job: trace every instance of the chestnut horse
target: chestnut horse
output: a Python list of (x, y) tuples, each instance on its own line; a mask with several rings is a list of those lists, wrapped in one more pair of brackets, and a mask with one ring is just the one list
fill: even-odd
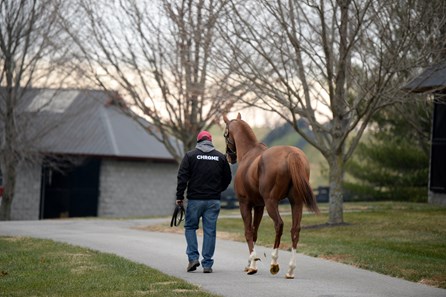
[(224, 137), (226, 141), (226, 152), (228, 160), (231, 164), (238, 162), (238, 167), (234, 182), (235, 192), (238, 198), (241, 215), (244, 222), (245, 234), (250, 254), (248, 264), (245, 270), (248, 274), (254, 274), (258, 271), (256, 261), (260, 259), (256, 255), (255, 247), (258, 229), (263, 216), (265, 205), (268, 214), (274, 222), (275, 230), (275, 238), (270, 271), (273, 275), (279, 272), (278, 258), (278, 251), (283, 230), (283, 222), (278, 209), (279, 201), (288, 197), (291, 206), (292, 216), (292, 223), (291, 232), (292, 244), (291, 257), (286, 278), (293, 279), (296, 265), (296, 250), (299, 239), (300, 225), (302, 217), (303, 205), (315, 213), (320, 213), (309, 182), (310, 169), (308, 160), (305, 155), (300, 149), (290, 146), (276, 146), (269, 148), (258, 141), (252, 129), (241, 117), (240, 112), (236, 119), (230, 120), (224, 115), (226, 126)]

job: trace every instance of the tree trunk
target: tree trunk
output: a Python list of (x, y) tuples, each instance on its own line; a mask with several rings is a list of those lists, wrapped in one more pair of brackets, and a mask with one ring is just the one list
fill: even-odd
[(328, 223), (331, 225), (341, 224), (344, 222), (343, 217), (343, 185), (342, 187), (344, 176), (344, 166), (342, 159), (342, 155), (338, 155), (329, 160), (329, 184), (330, 188), (329, 197), (329, 218)]
[(11, 220), (11, 207), (14, 195), (16, 179), (16, 171), (17, 165), (14, 161), (9, 159), (6, 154), (2, 158), (1, 162), (5, 165), (2, 168), (3, 180), (4, 190), (3, 195), (1, 200), (0, 211), (0, 220), (2, 221)]

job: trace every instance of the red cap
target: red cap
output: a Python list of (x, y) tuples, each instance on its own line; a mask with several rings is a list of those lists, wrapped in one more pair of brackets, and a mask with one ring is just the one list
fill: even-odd
[(208, 139), (208, 140), (212, 141), (212, 135), (207, 131), (202, 131), (198, 134), (197, 139), (198, 143), (199, 141), (203, 140), (204, 137), (207, 137)]

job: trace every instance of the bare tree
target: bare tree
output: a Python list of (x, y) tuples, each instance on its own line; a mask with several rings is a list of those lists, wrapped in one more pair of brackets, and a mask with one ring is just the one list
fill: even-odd
[[(235, 100), (238, 89), (230, 80), (232, 70), (224, 71), (215, 64), (215, 51), (221, 42), (215, 30), (228, 1), (206, 0), (195, 1), (187, 0), (180, 1), (170, 0), (148, 1), (113, 1), (79, 0), (79, 17), (64, 18), (66, 27), (79, 47), (76, 55), (88, 76), (98, 85), (106, 89), (116, 89), (136, 111), (142, 112), (154, 128), (147, 130), (163, 144), (176, 160), (180, 161), (184, 153), (194, 147), (196, 133), (203, 129), (208, 129), (222, 113), (230, 108)], [(89, 20), (81, 26), (71, 23), (76, 19), (85, 19)], [(81, 29), (75, 31), (76, 26)]]
[[(355, 150), (373, 114), (385, 107), (404, 99), (399, 90), (406, 77), (399, 74), (409, 72), (419, 60), (410, 50), (420, 31), (420, 19), (417, 8), (421, 1), (334, 0), (280, 1), (260, 0), (256, 1), (232, 2), (234, 17), (228, 20), (223, 30), (238, 62), (236, 69), (239, 81), (248, 81), (250, 93), (247, 102), (277, 114), (292, 125), (297, 132), (322, 153), (328, 163), (330, 189), (329, 212), (329, 224), (343, 224), (343, 182), (345, 165)], [(308, 133), (297, 125), (298, 119), (306, 119), (312, 130)], [(397, 14), (399, 19), (394, 19)]]
[[(34, 153), (31, 148), (33, 141), (29, 138), (24, 125), (27, 121), (26, 116), (22, 111), (27, 99), (26, 93), (31, 84), (47, 85), (52, 82), (48, 80), (54, 70), (53, 60), (57, 57), (56, 52), (59, 48), (56, 38), (60, 32), (55, 25), (56, 17), (56, 11), (59, 7), (57, 1), (33, 0), (0, 0), (0, 7), (0, 137), (0, 166), (3, 177), (4, 194), (1, 200), (0, 213), (0, 220), (10, 220), (11, 206), (14, 196), (17, 172), (17, 168), (21, 161), (34, 158)], [(33, 133), (35, 138), (39, 133)]]

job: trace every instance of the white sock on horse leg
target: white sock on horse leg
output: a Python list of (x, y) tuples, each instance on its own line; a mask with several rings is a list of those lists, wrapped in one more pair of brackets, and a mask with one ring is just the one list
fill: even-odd
[(249, 268), (256, 269), (257, 269), (256, 261), (257, 257), (255, 249), (254, 248), (250, 255), (249, 260), (249, 264), (250, 262)]
[(271, 265), (277, 265), (278, 253), (278, 248), (274, 249), (273, 250), (271, 256), (272, 256)]
[(290, 278), (294, 278), (294, 271), (296, 267), (296, 249), (292, 248), (291, 253), (291, 258), (289, 264), (289, 268), (288, 272), (286, 276)]

